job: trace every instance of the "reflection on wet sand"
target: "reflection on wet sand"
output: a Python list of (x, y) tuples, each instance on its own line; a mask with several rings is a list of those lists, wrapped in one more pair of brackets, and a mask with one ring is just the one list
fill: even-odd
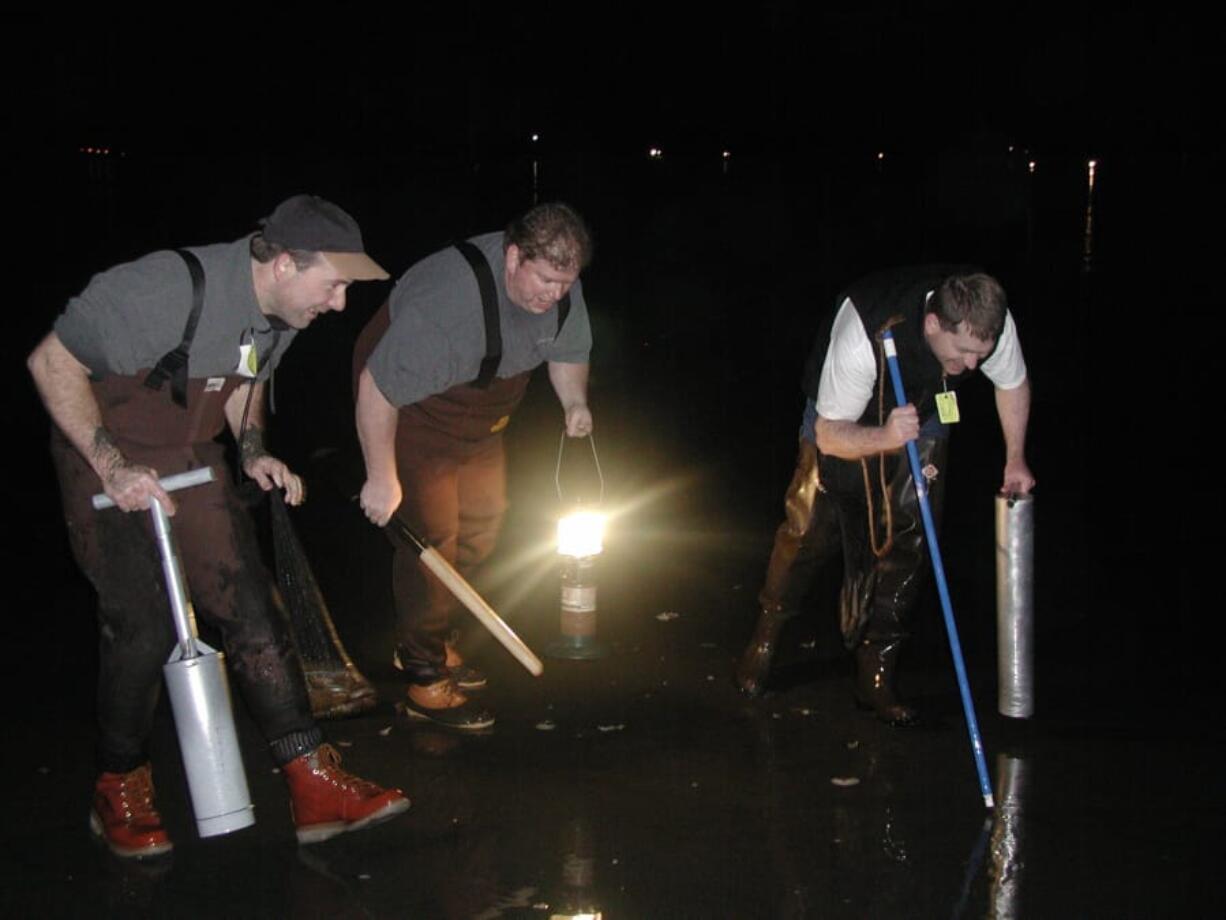
[(997, 920), (1012, 920), (1023, 916), (1022, 907), (1023, 881), (1025, 873), (1024, 846), (1024, 802), (1027, 784), (1027, 763), (1023, 758), (1000, 753), (997, 758), (997, 806), (991, 834), (991, 851), (992, 859), (989, 915)]

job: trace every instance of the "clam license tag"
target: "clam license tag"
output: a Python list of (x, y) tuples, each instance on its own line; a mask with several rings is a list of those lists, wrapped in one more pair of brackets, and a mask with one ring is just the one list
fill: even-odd
[(944, 424), (952, 424), (961, 421), (955, 392), (946, 391), (936, 394), (935, 399), (939, 419)]
[(249, 378), (255, 378), (258, 367), (258, 354), (254, 344), (241, 344), (240, 349), (239, 363), (237, 367), (235, 373), (241, 376)]

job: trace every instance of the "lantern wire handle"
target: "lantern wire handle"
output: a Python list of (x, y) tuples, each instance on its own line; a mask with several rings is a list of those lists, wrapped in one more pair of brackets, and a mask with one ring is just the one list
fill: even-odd
[[(599, 496), (597, 500), (598, 505), (603, 503), (604, 489), (604, 480), (593, 436), (590, 432), (586, 437), (590, 444), (599, 483)], [(560, 477), (560, 473), (564, 448), (568, 437), (564, 430), (560, 438), (555, 474), (555, 483), (559, 499), (564, 502)]]

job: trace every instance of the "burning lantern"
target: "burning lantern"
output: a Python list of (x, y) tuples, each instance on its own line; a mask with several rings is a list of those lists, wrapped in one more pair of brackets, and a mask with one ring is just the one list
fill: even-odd
[(557, 534), (558, 553), (564, 557), (586, 558), (598, 555), (602, 552), (605, 516), (597, 512), (578, 509), (561, 518), (558, 523)]
[[(547, 654), (557, 658), (588, 659), (602, 657), (607, 652), (596, 639), (597, 593), (595, 574), (596, 557), (602, 553), (606, 516), (598, 511), (572, 502), (570, 511), (559, 519), (557, 529), (557, 551), (562, 560), (560, 637), (548, 646)], [(562, 453), (566, 438), (563, 434), (558, 457), (558, 466), (555, 476), (559, 499), (567, 504), (562, 494), (560, 473)], [(600, 469), (594, 442), (589, 436), (598, 477)], [(603, 498), (603, 479), (601, 475), (598, 507)]]

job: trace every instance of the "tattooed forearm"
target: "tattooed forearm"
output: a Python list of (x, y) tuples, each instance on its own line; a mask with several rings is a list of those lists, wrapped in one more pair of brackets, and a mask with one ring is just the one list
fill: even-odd
[(262, 428), (251, 426), (244, 432), (239, 446), (241, 459), (244, 465), (269, 454), (264, 442)]
[(119, 469), (128, 466), (128, 462), (126, 458), (116, 445), (110, 433), (103, 427), (99, 426), (95, 430), (91, 445), (93, 465), (98, 472), (101, 478), (106, 479)]

